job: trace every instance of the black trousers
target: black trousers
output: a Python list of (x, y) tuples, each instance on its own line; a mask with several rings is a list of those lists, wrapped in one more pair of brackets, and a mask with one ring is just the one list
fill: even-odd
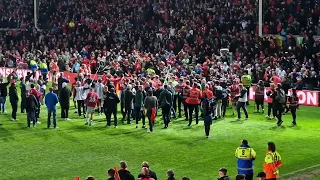
[(244, 179), (249, 180), (253, 180), (253, 174), (245, 174), (246, 178)]
[(131, 102), (130, 105), (126, 105), (125, 103), (125, 112), (122, 120), (123, 122), (126, 118), (128, 124), (130, 124), (132, 112)]
[(222, 101), (222, 107), (221, 105), (222, 112), (222, 116), (225, 117), (226, 111), (228, 104), (228, 98), (226, 97), (227, 98), (223, 98)]
[(181, 109), (182, 99), (180, 95), (174, 95), (174, 98), (173, 107), (176, 113), (177, 111), (177, 107), (178, 109), (178, 114), (180, 118), (181, 116), (181, 112), (182, 110)]
[(279, 106), (275, 108), (275, 116), (277, 117), (278, 121), (277, 123), (280, 123), (282, 120), (283, 107), (284, 106), (280, 105)]
[(189, 118), (189, 124), (190, 126), (192, 122), (193, 112), (195, 109), (196, 123), (197, 124), (198, 124), (199, 118), (199, 105), (197, 104), (188, 104)]
[(246, 118), (248, 118), (248, 113), (246, 107), (246, 102), (238, 102), (237, 104), (237, 108), (238, 118), (241, 118), (241, 113), (240, 109), (242, 108)]
[(10, 101), (12, 108), (12, 118), (15, 119), (16, 119), (18, 106), (18, 102), (17, 101), (15, 102)]
[(291, 123), (296, 124), (296, 113), (297, 107), (295, 106), (290, 106), (290, 110), (292, 115), (293, 122)]
[(184, 109), (184, 113), (186, 118), (187, 121), (189, 116), (188, 111), (188, 107), (187, 103), (183, 102)]
[(86, 113), (84, 104), (84, 100), (77, 100), (78, 110), (78, 115), (81, 116), (82, 114), (81, 109), (81, 107), (83, 111), (83, 115)]
[(167, 128), (169, 124), (170, 120), (170, 111), (171, 107), (170, 105), (166, 105), (162, 107), (162, 113), (165, 126), (165, 128)]
[(117, 118), (117, 109), (109, 109), (111, 110), (106, 110), (105, 113), (107, 121), (107, 126), (111, 126), (111, 117), (113, 113), (114, 119), (114, 125), (117, 126), (118, 119)]
[(69, 112), (69, 107), (65, 108), (67, 107), (61, 107), (61, 118), (66, 118), (70, 117), (68, 116)]
[(246, 105), (249, 105), (249, 99), (250, 87), (245, 87), (247, 90), (247, 96), (248, 102), (247, 100)]
[(26, 101), (26, 97), (25, 96), (21, 96), (21, 104), (20, 105), (21, 109), (21, 113), (24, 113), (25, 111)]
[(134, 109), (134, 114), (133, 112), (134, 116), (135, 121), (136, 119), (136, 124), (139, 124), (139, 122), (142, 118), (142, 123), (144, 127), (145, 125), (145, 116), (144, 111), (141, 110), (141, 106), (135, 106)]
[(205, 131), (205, 135), (208, 136), (210, 135), (210, 132), (211, 122), (207, 121), (208, 122), (204, 122)]
[(271, 110), (273, 115), (275, 118), (276, 113), (273, 107), (272, 108), (272, 103), (268, 103), (268, 114), (266, 115), (270, 116), (271, 114)]

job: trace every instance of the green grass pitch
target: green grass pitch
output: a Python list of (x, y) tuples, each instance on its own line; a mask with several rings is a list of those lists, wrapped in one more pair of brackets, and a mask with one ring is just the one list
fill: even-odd
[(227, 111), (227, 117), (219, 121), (215, 121), (211, 127), (211, 138), (206, 139), (204, 135), (204, 129), (202, 120), (199, 125), (187, 129), (187, 122), (182, 119), (173, 120), (168, 129), (162, 129), (163, 125), (161, 118), (157, 118), (154, 132), (150, 134), (140, 127), (136, 129), (134, 123), (130, 125), (119, 125), (117, 129), (113, 128), (105, 129), (105, 116), (94, 116), (96, 124), (90, 127), (84, 125), (85, 120), (77, 116), (71, 107), (70, 114), (71, 121), (62, 121), (60, 117), (60, 109), (58, 109), (57, 117), (59, 129), (45, 130), (47, 113), (45, 106), (42, 106), (41, 119), (42, 123), (35, 128), (25, 129), (26, 123), (26, 115), (18, 113), (18, 122), (11, 121), (11, 110), (9, 101), (7, 101), (7, 108), (8, 114), (0, 114), (0, 122), (4, 124), (0, 129), (0, 179), (21, 180), (41, 180), (62, 179), (69, 180), (79, 175), (83, 179), (88, 175), (94, 175), (98, 180), (107, 178), (107, 169), (119, 164), (121, 160), (127, 161), (129, 170), (137, 177), (142, 161), (148, 161), (160, 180), (165, 180), (167, 169), (174, 169), (178, 180), (183, 176), (187, 176), (194, 180), (207, 180), (217, 178), (219, 167), (225, 167), (229, 170), (229, 174), (233, 179), (236, 174), (236, 160), (233, 153), (243, 139), (247, 139), (250, 145), (257, 153), (255, 164), (255, 173), (262, 171), (264, 157), (266, 152), (266, 142), (271, 141), (276, 143), (278, 152), (282, 155), (283, 165), (279, 172), (281, 176), (301, 169), (320, 164), (320, 130), (320, 107), (309, 107), (301, 106), (297, 116), (298, 127), (291, 127), (291, 114), (285, 115), (283, 127), (276, 127), (276, 120), (266, 120), (263, 114), (253, 114), (253, 107), (249, 107), (249, 120), (234, 121), (235, 117), (230, 116), (231, 110)]

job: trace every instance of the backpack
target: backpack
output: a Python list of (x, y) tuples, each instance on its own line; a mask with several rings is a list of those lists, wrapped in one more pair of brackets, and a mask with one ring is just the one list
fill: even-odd
[(285, 94), (283, 90), (278, 90), (277, 92), (276, 99), (279, 103), (283, 104), (286, 103), (286, 98)]

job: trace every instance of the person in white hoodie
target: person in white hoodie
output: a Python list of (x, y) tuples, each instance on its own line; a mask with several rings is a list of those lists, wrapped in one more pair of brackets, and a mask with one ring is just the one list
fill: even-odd
[(103, 94), (104, 90), (104, 84), (103, 84), (101, 79), (99, 79), (98, 82), (97, 84), (96, 82), (95, 91), (97, 93), (98, 97), (98, 109), (99, 115), (102, 115), (103, 111), (103, 98), (104, 92)]
[(77, 81), (75, 89), (75, 92), (76, 94), (74, 99), (77, 101), (78, 108), (78, 112), (79, 118), (82, 114), (81, 107), (83, 111), (83, 116), (86, 117), (85, 114), (86, 113), (85, 109), (84, 100), (86, 99), (87, 95), (86, 91), (90, 90), (89, 89), (89, 87), (86, 87), (87, 83), (85, 86), (81, 86), (81, 82), (79, 81)]

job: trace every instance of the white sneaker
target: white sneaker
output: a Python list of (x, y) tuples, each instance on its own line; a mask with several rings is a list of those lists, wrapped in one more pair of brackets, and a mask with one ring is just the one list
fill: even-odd
[(271, 117), (267, 115), (265, 117), (268, 119)]
[(16, 119), (11, 118), (12, 121), (16, 121)]
[(152, 132), (148, 129), (147, 132), (148, 133)]
[(114, 128), (119, 128), (116, 126), (114, 126)]
[(90, 119), (89, 126), (93, 125), (93, 121), (91, 120)]
[(72, 119), (68, 118), (65, 118), (66, 121), (70, 121)]
[(235, 119), (238, 121), (242, 119), (240, 118)]
[(250, 118), (245, 118), (245, 120), (248, 120)]
[(41, 124), (41, 122), (39, 121), (37, 121), (37, 124)]

